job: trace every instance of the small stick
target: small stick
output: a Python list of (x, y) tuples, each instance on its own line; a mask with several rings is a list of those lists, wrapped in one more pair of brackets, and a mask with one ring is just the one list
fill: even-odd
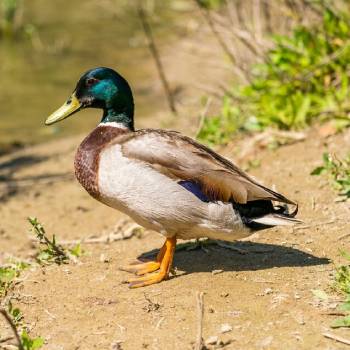
[(350, 339), (347, 339), (333, 334), (328, 332), (324, 332), (326, 333), (322, 333), (323, 336), (327, 338), (332, 339), (344, 344), (350, 345)]
[(25, 350), (22, 343), (20, 336), (16, 327), (13, 321), (6, 311), (6, 310), (1, 308), (0, 311), (0, 312), (4, 317), (11, 327), (16, 338), (18, 343), (18, 346), (19, 350)]
[(350, 233), (345, 233), (347, 234), (344, 234), (337, 238), (337, 240), (341, 240), (345, 238), (350, 236)]
[(249, 251), (242, 249), (239, 248), (229, 244), (221, 242), (222, 241), (218, 241), (216, 242), (218, 246), (234, 251), (238, 252), (240, 254), (244, 255), (249, 253)]
[(121, 224), (117, 226), (117, 228), (111, 233), (97, 237), (84, 238), (73, 240), (63, 240), (58, 242), (59, 244), (64, 245), (74, 245), (82, 243), (87, 244), (109, 243), (120, 240), (128, 239), (132, 237), (135, 233), (135, 230), (141, 228), (141, 226), (134, 224), (124, 231), (125, 232), (121, 231), (125, 225), (125, 224), (124, 220), (121, 220)]
[(217, 30), (214, 24), (209, 11), (205, 8), (202, 7), (200, 2), (199, 0), (195, 0), (196, 3), (198, 7), (206, 21), (209, 27), (216, 39), (219, 44), (223, 50), (229, 58), (233, 65), (237, 65), (237, 61), (236, 58), (231, 51), (224, 40), (223, 39), (220, 34)]
[(143, 29), (145, 34), (147, 38), (149, 48), (152, 55), (155, 61), (157, 69), (167, 97), (169, 106), (171, 111), (176, 114), (177, 112), (173, 98), (173, 96), (164, 72), (164, 69), (160, 57), (159, 53), (154, 40), (152, 30), (150, 25), (148, 21), (144, 10), (142, 6), (141, 2), (139, 2), (137, 7), (138, 15), (142, 24)]
[(4, 343), (9, 341), (13, 339), (15, 337), (13, 336), (9, 336), (5, 338), (1, 338), (0, 341), (0, 343)]
[(203, 319), (204, 309), (203, 296), (203, 292), (197, 292), (196, 296), (197, 300), (198, 321), (197, 324), (197, 337), (195, 346), (195, 350), (202, 350), (203, 348), (203, 339), (202, 335), (203, 329)]
[(210, 96), (207, 100), (203, 110), (202, 111), (200, 116), (200, 120), (195, 136), (195, 138), (196, 140), (201, 131), (203, 127), (206, 116), (209, 108), (212, 101), (212, 99)]

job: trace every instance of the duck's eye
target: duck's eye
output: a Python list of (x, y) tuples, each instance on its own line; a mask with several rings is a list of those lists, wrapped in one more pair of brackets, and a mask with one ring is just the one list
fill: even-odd
[(89, 86), (91, 86), (97, 82), (98, 82), (98, 79), (94, 78), (88, 78), (86, 81), (86, 85)]

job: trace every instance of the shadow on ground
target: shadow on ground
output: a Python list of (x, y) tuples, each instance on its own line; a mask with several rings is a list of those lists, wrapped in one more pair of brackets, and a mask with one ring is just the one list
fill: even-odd
[(27, 188), (39, 182), (48, 182), (53, 181), (59, 179), (66, 179), (71, 178), (70, 173), (51, 173), (43, 174), (32, 176), (27, 176), (19, 178), (15, 178), (14, 175), (19, 171), (24, 168), (29, 167), (42, 162), (48, 159), (50, 157), (42, 157), (29, 155), (27, 156), (18, 156), (2, 162), (0, 160), (0, 200), (4, 201), (18, 193), (20, 189), (22, 190), (27, 187)]
[[(251, 241), (232, 243), (224, 243), (229, 245), (231, 249), (218, 246), (214, 240), (203, 247), (200, 245), (191, 247), (189, 244), (185, 244), (189, 250), (184, 249), (179, 245), (180, 251), (175, 252), (174, 266), (188, 274), (196, 272), (210, 272), (214, 270), (235, 271), (250, 271), (268, 269), (276, 267), (301, 267), (327, 264), (331, 261), (327, 258), (321, 258), (291, 247), (287, 247), (273, 244), (250, 242)], [(159, 250), (152, 250), (141, 255), (139, 259), (146, 259), (154, 258)]]

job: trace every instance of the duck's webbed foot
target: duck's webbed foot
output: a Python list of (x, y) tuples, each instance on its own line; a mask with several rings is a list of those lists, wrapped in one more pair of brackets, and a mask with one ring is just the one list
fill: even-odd
[(133, 265), (125, 266), (122, 270), (135, 273), (138, 275), (142, 275), (159, 270), (158, 272), (143, 277), (133, 278), (128, 280), (130, 288), (135, 288), (145, 286), (152, 284), (158, 283), (167, 278), (171, 267), (175, 250), (176, 244), (176, 238), (175, 237), (171, 238), (167, 238), (164, 244), (159, 252), (157, 256), (156, 261), (152, 261)]

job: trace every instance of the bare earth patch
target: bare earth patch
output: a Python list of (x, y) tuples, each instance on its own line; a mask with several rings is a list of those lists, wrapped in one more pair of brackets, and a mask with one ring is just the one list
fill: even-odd
[[(350, 146), (350, 132), (346, 132), (322, 140), (315, 131), (310, 131), (305, 141), (279, 148), (275, 151), (262, 150), (254, 156), (261, 161), (261, 167), (250, 171), (268, 186), (277, 185), (277, 190), (300, 203), (299, 217), (306, 222), (298, 228), (278, 228), (260, 232), (247, 241), (237, 243), (238, 251), (212, 244), (192, 251), (181, 250), (176, 253), (174, 263), (176, 276), (158, 285), (132, 290), (122, 283), (130, 274), (119, 271), (118, 267), (145, 253), (156, 252), (163, 242), (163, 238), (152, 232), (144, 232), (141, 236), (104, 244), (82, 244), (86, 254), (77, 262), (59, 266), (37, 267), (22, 273), (23, 281), (16, 286), (14, 304), (22, 310), (32, 336), (39, 335), (46, 339), (44, 349), (191, 349), (196, 341), (197, 323), (196, 291), (204, 292), (203, 338), (217, 344), (206, 345), (210, 349), (344, 349), (345, 345), (324, 337), (322, 333), (330, 331), (329, 325), (336, 316), (331, 315), (339, 299), (330, 288), (333, 280), (334, 264), (340, 261), (339, 250), (349, 248), (349, 203), (334, 202), (336, 195), (328, 185), (324, 177), (315, 177), (308, 175), (321, 161), (322, 154), (326, 149), (342, 155)], [(28, 234), (27, 216), (37, 216), (49, 233), (55, 233), (60, 240), (70, 240), (109, 233), (123, 215), (98, 203), (88, 196), (73, 177), (73, 155), (81, 136), (37, 146), (0, 158), (0, 195), (2, 199), (0, 229), (0, 259), (3, 263), (9, 254), (21, 258), (29, 258), (35, 250)], [(312, 292), (313, 288), (323, 290), (335, 298), (327, 302), (317, 299)], [(1, 336), (11, 335), (11, 329), (0, 319)], [(349, 339), (349, 331), (339, 328), (330, 332)], [(224, 151), (225, 155), (236, 158), (232, 148), (228, 147)]]

